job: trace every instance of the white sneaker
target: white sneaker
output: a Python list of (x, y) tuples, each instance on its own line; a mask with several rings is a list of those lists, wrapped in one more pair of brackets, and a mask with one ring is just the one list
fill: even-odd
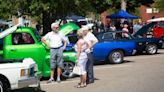
[(54, 79), (50, 79), (46, 82), (49, 83), (54, 83)]

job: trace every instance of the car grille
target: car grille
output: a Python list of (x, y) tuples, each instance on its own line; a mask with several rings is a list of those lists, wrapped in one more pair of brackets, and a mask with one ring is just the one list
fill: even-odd
[(31, 69), (30, 67), (29, 76), (31, 77), (35, 75), (34, 67), (32, 67)]

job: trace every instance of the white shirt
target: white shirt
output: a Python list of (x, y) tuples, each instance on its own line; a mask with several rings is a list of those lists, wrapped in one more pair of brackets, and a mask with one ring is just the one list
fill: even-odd
[(53, 31), (48, 33), (43, 37), (46, 41), (50, 42), (49, 43), (51, 48), (57, 48), (62, 46), (63, 45), (62, 41), (66, 41), (67, 40), (65, 36), (61, 33), (54, 33)]
[[(85, 35), (83, 39), (91, 46), (92, 44), (93, 46), (93, 41), (97, 41), (98, 43), (98, 39), (90, 32), (88, 32), (86, 36)], [(92, 51), (92, 48), (91, 49)]]
[[(87, 53), (85, 51), (87, 48), (87, 44), (84, 43), (86, 42), (82, 39), (79, 40), (81, 46), (81, 50), (80, 54), (79, 59), (86, 59), (87, 57)], [(74, 47), (75, 47), (75, 51), (77, 52), (77, 42)]]

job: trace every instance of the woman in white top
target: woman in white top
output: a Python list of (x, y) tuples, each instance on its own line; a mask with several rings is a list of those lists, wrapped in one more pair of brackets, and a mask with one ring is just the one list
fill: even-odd
[(80, 83), (78, 83), (77, 88), (87, 87), (86, 86), (86, 63), (88, 59), (87, 55), (88, 54), (84, 51), (89, 48), (89, 46), (87, 42), (83, 39), (83, 35), (82, 30), (80, 30), (77, 32), (78, 38), (79, 39), (75, 45), (76, 57), (76, 65), (80, 66), (81, 70), (80, 81)]

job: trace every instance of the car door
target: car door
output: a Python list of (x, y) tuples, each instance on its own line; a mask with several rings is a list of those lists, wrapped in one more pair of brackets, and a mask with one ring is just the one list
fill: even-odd
[[(38, 65), (39, 70), (41, 70), (42, 64), (45, 59), (46, 53), (45, 49), (44, 48), (41, 44), (36, 43), (31, 34), (30, 33), (22, 32), (20, 33), (13, 33), (10, 35), (9, 35), (10, 37), (7, 38), (10, 38), (11, 36), (11, 43), (9, 46), (9, 44), (4, 47), (4, 52), (3, 54), (5, 59), (16, 59), (31, 58), (35, 60)], [(25, 37), (26, 36), (28, 37)]]

